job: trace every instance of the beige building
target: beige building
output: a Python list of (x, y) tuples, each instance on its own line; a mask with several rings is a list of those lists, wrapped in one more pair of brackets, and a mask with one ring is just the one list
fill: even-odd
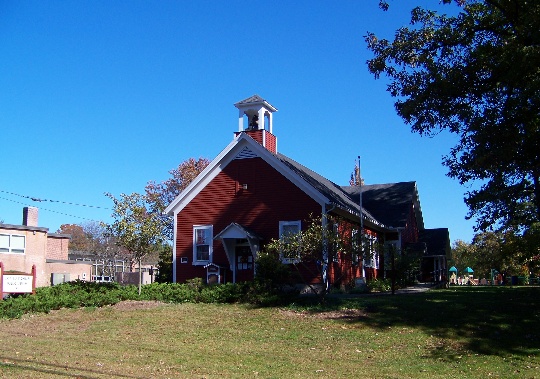
[(68, 247), (70, 239), (70, 235), (50, 233), (48, 228), (38, 226), (38, 208), (26, 206), (23, 210), (23, 225), (0, 224), (0, 260), (3, 264), (5, 272), (31, 273), (33, 264), (36, 266), (36, 287), (48, 286), (71, 280), (91, 280), (92, 262), (68, 260)]

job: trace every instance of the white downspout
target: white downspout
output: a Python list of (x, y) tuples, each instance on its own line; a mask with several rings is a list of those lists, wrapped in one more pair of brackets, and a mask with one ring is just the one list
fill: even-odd
[(172, 274), (173, 274), (172, 282), (175, 283), (177, 282), (177, 262), (176, 255), (177, 225), (177, 214), (175, 211), (174, 215), (173, 228), (174, 226), (173, 234), (173, 238), (172, 259), (172, 266), (173, 270)]
[[(328, 261), (328, 243), (326, 238), (324, 238), (323, 245), (323, 252), (321, 266), (322, 264), (322, 274), (323, 284), (325, 287), (325, 291), (329, 290), (328, 266), (329, 262)], [(325, 232), (328, 223), (327, 218), (328, 213), (335, 209), (335, 204), (329, 209), (326, 208), (327, 204), (324, 204), (322, 209), (323, 213), (322, 222), (323, 232)]]

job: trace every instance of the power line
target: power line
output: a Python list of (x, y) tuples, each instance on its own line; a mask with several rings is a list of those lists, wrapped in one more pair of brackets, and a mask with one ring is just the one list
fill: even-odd
[(82, 204), (63, 201), (46, 199), (41, 199), (41, 198), (24, 195), (22, 195), (8, 191), (0, 190), (0, 192), (28, 199), (35, 202), (49, 202), (60, 203), (70, 205), (81, 206), (86, 207), (103, 209), (110, 210), (110, 208), (106, 207), (97, 206)]
[[(69, 214), (52, 210), (45, 208), (41, 208), (40, 206), (40, 211), (42, 210), (55, 213), (62, 215), (81, 219), (89, 221), (100, 222), (100, 221), (83, 217)], [(4, 200), (23, 205), (28, 206), (29, 204), (9, 199), (2, 197), (0, 197), (0, 199)], [(1, 190), (0, 190), (0, 192), (6, 192)]]

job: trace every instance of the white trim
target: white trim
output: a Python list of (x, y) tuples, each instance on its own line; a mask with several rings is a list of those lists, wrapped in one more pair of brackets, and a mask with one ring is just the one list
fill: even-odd
[[(298, 232), (302, 231), (301, 230), (301, 222), (300, 220), (297, 220), (293, 221), (279, 221), (279, 238), (282, 238), (283, 232), (283, 228), (284, 226), (293, 225), (298, 226)], [(282, 256), (280, 258), (282, 263), (285, 264), (290, 264), (299, 263), (301, 259), (297, 258), (286, 258)]]
[(254, 155), (259, 157), (279, 172), (315, 201), (321, 205), (327, 204), (331, 201), (319, 192), (282, 162), (272, 153), (248, 135), (245, 133), (240, 133), (197, 177), (188, 187), (181, 192), (165, 210), (164, 213), (168, 214), (177, 213), (181, 211), (213, 179), (232, 161), (233, 161), (242, 150), (247, 147), (252, 151)]
[[(9, 254), (24, 255), (26, 252), (26, 235), (22, 234), (14, 234), (0, 233), (0, 237), (1, 236), (7, 237), (7, 245), (1, 245), (0, 248), (0, 254)], [(14, 237), (22, 237), (22, 240), (23, 244), (22, 248), (18, 246), (14, 247), (12, 242), (13, 238)], [(7, 250), (8, 251), (3, 251), (3, 250)]]
[[(213, 225), (193, 225), (193, 258), (192, 265), (196, 266), (199, 265), (205, 265), (209, 264), (213, 262)], [(199, 230), (209, 230), (210, 234), (206, 243), (198, 245), (208, 245), (208, 260), (197, 260), (197, 250), (196, 231)]]
[[(239, 138), (235, 138), (199, 175), (178, 195), (164, 211), (164, 213), (170, 215), (172, 211), (177, 213), (186, 206), (192, 198), (199, 192), (202, 190), (207, 183), (221, 172), (221, 169), (218, 165), (223, 158), (234, 148)], [(188, 196), (195, 191), (195, 195)], [(214, 169), (218, 172), (213, 173)]]
[(172, 277), (172, 282), (175, 283), (177, 282), (177, 266), (176, 268), (177, 260), (176, 252), (177, 230), (177, 213), (175, 212), (173, 218), (174, 216), (173, 223), (173, 238), (172, 259), (172, 270), (173, 268)]
[(370, 268), (379, 269), (379, 255), (377, 250), (377, 246), (378, 240), (377, 236), (365, 234), (367, 243), (368, 243), (367, 249), (369, 256), (369, 260), (364, 257), (363, 262), (363, 267)]

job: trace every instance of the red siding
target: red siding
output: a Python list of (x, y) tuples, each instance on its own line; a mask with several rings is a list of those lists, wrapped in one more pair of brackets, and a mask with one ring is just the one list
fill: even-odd
[[(263, 243), (279, 236), (279, 221), (301, 220), (303, 227), (310, 214), (321, 215), (321, 206), (294, 185), (282, 175), (260, 158), (251, 158), (231, 161), (178, 215), (176, 247), (177, 265), (177, 281), (182, 282), (193, 277), (204, 277), (206, 270), (201, 266), (193, 266), (192, 240), (193, 236), (193, 225), (201, 225), (212, 224), (215, 236), (233, 221), (253, 230), (264, 238)], [(214, 264), (230, 267), (221, 242), (214, 240)], [(180, 263), (180, 257), (187, 257), (188, 264)], [(227, 280), (232, 279), (229, 274)], [(242, 188), (247, 184), (247, 189)]]
[[(329, 272), (330, 282), (335, 286), (344, 286), (353, 285), (355, 279), (362, 276), (362, 262), (356, 263), (353, 261), (353, 257), (349, 254), (341, 254), (340, 252), (338, 262), (332, 262), (329, 266)], [(351, 233), (351, 229), (359, 228), (359, 225), (344, 220), (340, 220), (340, 233)], [(365, 268), (367, 279), (373, 279), (378, 277), (378, 270), (370, 268)], [(375, 231), (364, 228), (364, 233), (368, 235), (376, 236), (380, 242), (382, 240), (382, 235)], [(383, 254), (379, 254), (380, 263), (383, 264)]]
[(418, 242), (419, 236), (418, 226), (416, 218), (413, 204), (411, 204), (410, 207), (406, 225), (402, 233), (402, 248), (409, 243), (414, 243)]
[(265, 148), (273, 153), (277, 153), (277, 138), (273, 134), (268, 131), (264, 129), (257, 130), (246, 130), (242, 132), (236, 132), (235, 135), (237, 136), (241, 133), (246, 133), (252, 138), (260, 144), (264, 146)]

